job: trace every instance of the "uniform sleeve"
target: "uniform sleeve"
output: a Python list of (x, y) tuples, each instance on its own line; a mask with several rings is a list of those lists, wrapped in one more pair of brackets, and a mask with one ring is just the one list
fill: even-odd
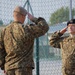
[(49, 27), (45, 19), (40, 17), (38, 19), (36, 18), (32, 21), (36, 24), (30, 25), (28, 25), (27, 28), (28, 31), (31, 35), (32, 36), (35, 38), (36, 38), (43, 35), (48, 31)]
[(64, 38), (60, 36), (64, 35), (59, 32), (56, 32), (52, 34), (50, 38), (50, 42), (49, 40), (51, 46), (56, 48), (60, 48), (60, 43), (61, 43), (63, 39)]
[(2, 70), (3, 70), (5, 62), (5, 58), (6, 54), (4, 46), (3, 37), (1, 32), (0, 37), (0, 66)]

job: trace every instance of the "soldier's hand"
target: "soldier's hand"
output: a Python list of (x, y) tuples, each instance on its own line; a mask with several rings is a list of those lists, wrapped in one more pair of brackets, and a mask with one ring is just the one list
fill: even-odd
[(4, 66), (1, 66), (1, 70), (4, 70)]
[(63, 28), (60, 32), (60, 33), (64, 34), (67, 30), (68, 27)]
[(34, 18), (33, 14), (32, 16), (29, 12), (27, 12), (28, 16), (28, 18), (32, 21)]

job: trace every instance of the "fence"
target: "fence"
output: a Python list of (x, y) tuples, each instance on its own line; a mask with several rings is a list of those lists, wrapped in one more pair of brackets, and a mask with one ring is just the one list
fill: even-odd
[[(50, 35), (55, 31), (61, 29), (66, 26), (66, 23), (69, 19), (74, 18), (75, 18), (75, 0), (0, 0), (0, 26), (2, 27), (9, 24), (12, 20), (13, 22), (13, 10), (15, 6), (19, 5), (24, 7), (25, 8), (31, 13), (35, 16), (37, 17), (41, 16), (45, 18), (48, 23), (50, 27), (50, 28), (47, 34), (39, 38), (39, 69), (38, 68), (39, 72), (38, 70), (39, 73), (38, 74), (41, 75), (62, 75), (61, 68), (62, 63), (61, 60), (61, 51), (58, 49), (50, 47), (48, 38), (49, 38)], [(35, 68), (38, 64), (36, 64), (36, 45), (37, 45), (35, 41), (34, 48), (34, 56)], [(37, 75), (37, 70), (37, 69), (36, 67), (33, 71), (33, 75)], [(26, 24), (29, 21), (28, 18), (27, 18), (25, 22)]]

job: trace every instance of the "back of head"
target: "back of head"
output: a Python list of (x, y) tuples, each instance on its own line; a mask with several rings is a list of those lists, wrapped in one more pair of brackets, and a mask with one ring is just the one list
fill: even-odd
[(75, 24), (75, 19), (71, 19), (71, 20), (67, 22), (67, 26), (70, 24)]
[(20, 6), (16, 6), (14, 10), (14, 12), (16, 12), (22, 15), (26, 16), (27, 12), (24, 8)]

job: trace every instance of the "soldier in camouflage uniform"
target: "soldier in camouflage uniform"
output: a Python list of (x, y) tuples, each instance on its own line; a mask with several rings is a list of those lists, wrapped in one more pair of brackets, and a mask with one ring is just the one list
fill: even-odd
[[(4, 70), (5, 70), (7, 75), (32, 75), (32, 69), (34, 68), (33, 55), (33, 51), (34, 39), (43, 35), (47, 32), (49, 28), (47, 23), (45, 19), (41, 17), (37, 18), (36, 18), (29, 13), (22, 7), (21, 6), (17, 6), (14, 10), (13, 14), (14, 20), (15, 21), (11, 23), (1, 32), (0, 43), (0, 68), (1, 66), (2, 70), (4, 65)], [(23, 24), (25, 20), (27, 14), (28, 16), (28, 18), (33, 22), (35, 23), (28, 25), (23, 25)]]
[[(52, 47), (59, 48), (61, 49), (62, 59), (62, 69), (63, 75), (75, 75), (75, 19), (71, 19), (67, 24), (67, 25), (68, 26), (63, 29), (59, 31), (56, 31), (55, 34), (54, 32), (50, 38), (50, 44)], [(68, 28), (68, 31), (70, 35), (71, 36), (62, 36), (67, 30)]]

